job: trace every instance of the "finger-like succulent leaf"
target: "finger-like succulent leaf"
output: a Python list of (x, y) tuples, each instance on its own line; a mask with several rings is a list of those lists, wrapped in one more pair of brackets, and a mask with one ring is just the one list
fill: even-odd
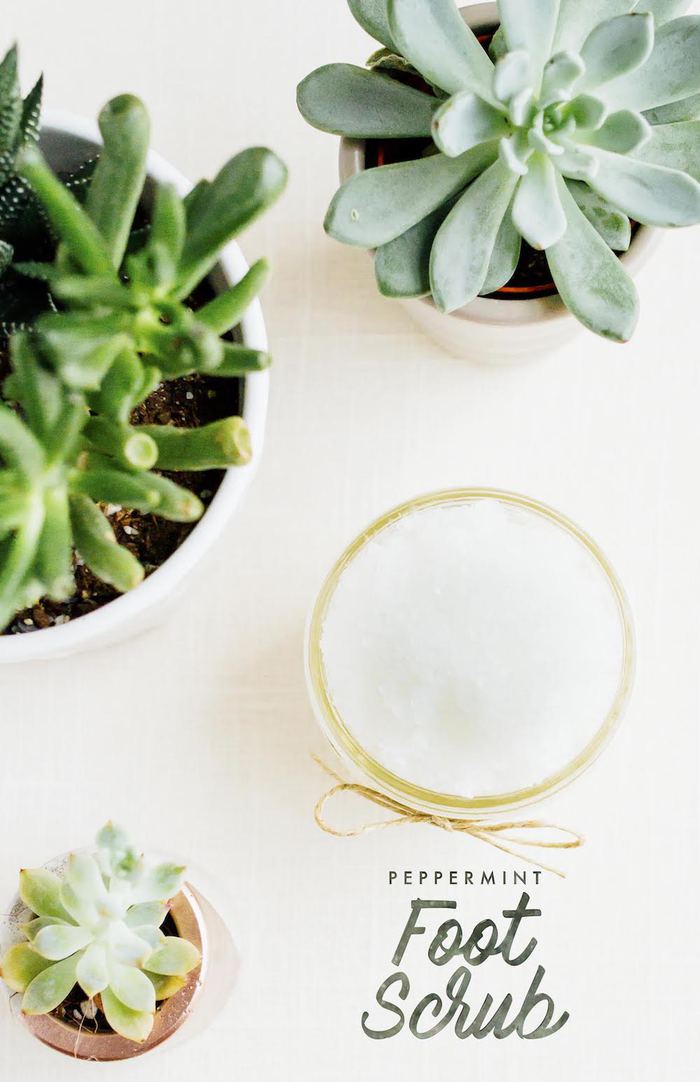
[(636, 156), (648, 162), (682, 171), (700, 182), (700, 120), (653, 127), (650, 140), (639, 149)]
[(391, 34), (401, 54), (409, 59), (430, 83), (449, 93), (472, 89), (488, 100), (491, 96), (492, 62), (462, 18), (453, 0), (392, 0), (388, 0), (388, 11)]
[(184, 866), (171, 863), (164, 863), (152, 869), (146, 874), (135, 889), (135, 902), (166, 902), (179, 892), (183, 884), (186, 870)]
[[(451, 312), (470, 302), (478, 296), (487, 275), (495, 242), (515, 189), (517, 178), (498, 160), (475, 181), (457, 203), (438, 232), (432, 251), (430, 272), (433, 297), (441, 311)], [(465, 246), (464, 237), (470, 237), (470, 243)]]
[(76, 494), (71, 496), (70, 502), (72, 527), (77, 551), (91, 570), (100, 578), (122, 592), (132, 589), (143, 580), (144, 570), (136, 558), (125, 548), (119, 545), (112, 529), (103, 513), (88, 497)]
[(61, 901), (66, 911), (74, 923), (81, 925), (97, 923), (98, 913), (95, 903), (92, 899), (80, 897), (71, 884), (64, 879), (61, 886)]
[(274, 153), (264, 148), (252, 148), (242, 152), (227, 163), (208, 187), (206, 195), (194, 220), (188, 220), (188, 231), (178, 281), (179, 296), (186, 297), (194, 286), (213, 268), (222, 247), (259, 216), (277, 200), (286, 185), (288, 173), (286, 167)]
[(132, 1010), (120, 1001), (110, 988), (106, 988), (102, 993), (101, 998), (105, 1016), (112, 1029), (126, 1039), (140, 1044), (147, 1040), (153, 1028), (154, 1020), (154, 1014)]
[(62, 883), (58, 876), (44, 869), (21, 870), (19, 890), (21, 899), (30, 911), (40, 917), (55, 918), (60, 921), (72, 924), (73, 922), (61, 902), (61, 889)]
[(626, 156), (613, 154), (595, 149), (595, 153), (600, 166), (590, 183), (592, 187), (609, 202), (618, 207), (633, 219), (644, 224), (666, 227), (688, 226), (700, 222), (700, 183), (682, 172)]
[(586, 131), (599, 129), (604, 122), (609, 112), (607, 104), (597, 96), (589, 94), (579, 94), (571, 102), (564, 106), (563, 111), (565, 117), (574, 120), (578, 128)]
[(586, 184), (569, 180), (567, 186), (583, 213), (612, 250), (618, 252), (624, 252), (628, 250), (631, 242), (631, 225), (628, 217), (607, 202)]
[(463, 92), (450, 98), (436, 111), (433, 122), (433, 137), (437, 145), (443, 153), (451, 157), (457, 157), (476, 146), (483, 143), (506, 136), (511, 130), (507, 115), (471, 92)]
[(100, 114), (99, 123), (103, 146), (88, 192), (86, 208), (102, 237), (114, 268), (118, 270), (122, 261), (145, 179), (150, 129), (149, 117), (141, 101), (132, 95), (122, 95), (108, 102)]
[(700, 93), (700, 16), (686, 16), (666, 24), (659, 29), (656, 35), (654, 47), (646, 62), (631, 72), (609, 82), (602, 90), (607, 100), (614, 103), (617, 108), (629, 108), (639, 112), (654, 109)]
[[(158, 464), (161, 469), (179, 471), (193, 471), (225, 468), (234, 465), (242, 466), (250, 462), (252, 455), (252, 445), (249, 428), (241, 417), (230, 417), (196, 428), (181, 428), (170, 425), (160, 426), (143, 426), (143, 433), (153, 440), (158, 451)], [(166, 898), (172, 895), (172, 891), (167, 894), (156, 896)]]
[(28, 1015), (39, 1015), (48, 1014), (61, 1004), (71, 991), (76, 982), (77, 966), (80, 956), (74, 955), (48, 966), (33, 979), (27, 988), (22, 1001), (22, 1012)]
[(78, 962), (76, 969), (76, 980), (88, 998), (92, 998), (108, 987), (109, 979), (106, 949), (100, 944), (92, 944), (83, 954)]
[(86, 947), (91, 940), (91, 933), (84, 928), (71, 926), (63, 924), (57, 924), (53, 926), (48, 926), (39, 931), (33, 942), (33, 949), (39, 954), (50, 961), (60, 961), (72, 955)]
[(640, 67), (649, 56), (654, 44), (654, 21), (650, 14), (634, 12), (615, 17), (596, 26), (583, 44), (581, 58), (585, 66), (585, 72), (581, 80), (581, 88), (594, 89)]
[(348, 0), (349, 7), (357, 22), (373, 37), (389, 49), (395, 50), (395, 47), (389, 24), (388, 7), (387, 0)]
[(92, 854), (82, 852), (70, 854), (66, 876), (67, 880), (73, 888), (82, 898), (93, 902), (102, 900), (106, 894), (105, 884), (96, 861)]
[(167, 937), (162, 947), (147, 958), (146, 967), (148, 972), (165, 976), (184, 976), (198, 966), (201, 960), (200, 952), (189, 941), (176, 937)]
[(460, 190), (493, 161), (498, 153), (494, 145), (487, 145), (476, 148), (456, 160), (440, 155), (370, 170), (353, 176), (339, 190), (331, 203), (325, 224), (326, 231), (335, 239), (364, 248), (379, 247), (400, 236)]
[(217, 334), (222, 335), (238, 325), (253, 301), (263, 288), (269, 275), (269, 262), (265, 259), (258, 260), (237, 284), (224, 291), (197, 311), (198, 320)]
[(560, 198), (567, 217), (568, 227), (562, 239), (546, 253), (555, 283), (564, 303), (584, 325), (601, 336), (620, 342), (628, 341), (633, 334), (638, 318), (638, 298), (634, 284), (619, 260), (579, 208), (563, 181), (559, 181)]
[(322, 130), (343, 136), (369, 138), (417, 138), (430, 136), (432, 118), (438, 103), (434, 97), (401, 83), (387, 75), (346, 64), (332, 64), (317, 69), (301, 82), (297, 91), (297, 102), (300, 112), (309, 123)]
[(36, 953), (28, 943), (18, 943), (10, 948), (4, 956), (0, 965), (0, 975), (12, 992), (23, 994), (34, 979), (48, 967), (51, 963)]

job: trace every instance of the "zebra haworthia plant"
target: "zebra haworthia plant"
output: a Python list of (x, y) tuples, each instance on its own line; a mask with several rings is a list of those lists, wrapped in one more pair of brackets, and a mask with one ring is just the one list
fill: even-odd
[(316, 70), (301, 83), (297, 96), (302, 115), (317, 128), (359, 140), (424, 139), (426, 148), (419, 158), (367, 170), (346, 181), (334, 198), (325, 221), (328, 234), (345, 243), (376, 250), (375, 266), (379, 287), (388, 297), (432, 296), (439, 309), (449, 313), (508, 284), (520, 260), (522, 241), (544, 252), (563, 302), (586, 327), (612, 340), (629, 340), (639, 317), (635, 286), (617, 255), (630, 247), (633, 223), (658, 227), (688, 226), (700, 220), (700, 16), (682, 16), (689, 3), (676, 0), (498, 0), (499, 22), (488, 54), (451, 0), (348, 0), (354, 16), (384, 47), (370, 62), (370, 70), (336, 63)]
[(78, 984), (88, 1001), (103, 1013), (112, 1030), (139, 1044), (147, 1039), (153, 1027), (157, 1004), (171, 997), (184, 986), (187, 975), (201, 963), (200, 952), (191, 942), (160, 930), (169, 912), (169, 902), (180, 892), (186, 869), (169, 863), (150, 867), (130, 844), (123, 831), (108, 823), (97, 836), (96, 851), (70, 854), (63, 876), (41, 869), (20, 872), (20, 898), (32, 916), (21, 928), (24, 939), (8, 949), (0, 965), (2, 978), (13, 992), (22, 995), (22, 1011), (28, 1015), (45, 1015), (57, 1010)]
[(26, 146), (17, 166), (40, 200), (60, 242), (54, 263), (19, 265), (18, 269), (47, 282), (61, 309), (40, 316), (32, 329), (14, 335), (10, 344), (11, 372), (2, 389), (6, 404), (0, 403), (0, 629), (19, 611), (44, 597), (63, 602), (74, 592), (73, 557), (74, 550), (97, 577), (123, 592), (139, 584), (145, 572), (136, 558), (119, 544), (100, 505), (111, 504), (181, 522), (197, 521), (204, 509), (198, 497), (153, 470), (194, 471), (245, 465), (251, 458), (251, 438), (242, 418), (232, 416), (198, 428), (133, 424), (133, 413), (162, 381), (198, 372), (234, 378), (267, 366), (269, 357), (232, 340), (227, 333), (237, 325), (264, 282), (268, 267), (263, 259), (240, 281), (193, 310), (188, 299), (215, 266), (223, 246), (278, 198), (286, 182), (286, 168), (272, 152), (259, 148), (244, 151), (227, 164), (212, 182), (202, 181), (184, 202), (170, 185), (156, 186), (148, 228), (133, 231), (145, 181), (149, 123), (142, 103), (126, 95), (109, 103), (99, 119), (104, 143), (84, 207), (53, 173), (35, 145)]

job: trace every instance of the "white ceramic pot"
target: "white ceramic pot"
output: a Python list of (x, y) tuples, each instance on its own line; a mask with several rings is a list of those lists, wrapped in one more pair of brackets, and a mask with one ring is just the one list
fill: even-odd
[[(269, 389), (269, 373), (264, 371), (246, 376), (242, 414), (251, 432), (253, 455), (250, 465), (228, 470), (222, 484), (201, 520), (177, 551), (138, 587), (94, 612), (63, 625), (23, 634), (0, 636), (0, 664), (49, 659), (68, 655), (129, 637), (160, 622), (170, 602), (224, 530), (252, 479), (262, 451)], [(69, 169), (78, 165), (99, 147), (100, 139), (96, 125), (65, 113), (48, 111), (44, 117), (41, 139), (42, 148), (53, 168)], [(211, 277), (213, 284), (223, 288), (240, 280), (248, 270), (248, 265), (238, 245), (231, 242), (222, 254), (219, 266)], [(242, 340), (251, 348), (266, 351), (268, 344), (261, 306), (256, 299), (248, 309), (241, 323)], [(172, 183), (183, 197), (191, 188), (190, 182), (162, 157), (151, 151), (148, 161), (148, 174), (153, 180)]]
[[(558, 295), (528, 300), (480, 298), (450, 315), (440, 312), (430, 297), (399, 301), (428, 336), (449, 352), (458, 357), (481, 363), (509, 364), (535, 359), (560, 347), (585, 329), (570, 313)], [(637, 231), (629, 251), (622, 258), (629, 273), (636, 274), (647, 261), (662, 237), (661, 231), (643, 227)], [(343, 182), (365, 168), (365, 141), (342, 139), (340, 151), (340, 177)], [(464, 20), (475, 31), (481, 31), (499, 24), (497, 3), (480, 3), (460, 9)]]

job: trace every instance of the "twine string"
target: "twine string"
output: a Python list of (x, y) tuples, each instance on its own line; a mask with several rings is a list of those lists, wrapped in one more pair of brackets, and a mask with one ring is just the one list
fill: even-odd
[[(411, 824), (432, 826), (450, 833), (465, 834), (489, 845), (508, 855), (561, 878), (566, 878), (566, 873), (520, 851), (521, 849), (564, 850), (578, 849), (586, 843), (584, 837), (577, 832), (543, 820), (516, 820), (502, 822), (486, 819), (460, 819), (427, 812), (420, 812), (369, 786), (345, 780), (315, 754), (313, 760), (336, 783), (319, 798), (314, 810), (315, 821), (322, 831), (337, 838), (357, 838), (373, 831)], [(355, 828), (339, 830), (326, 819), (326, 809), (330, 802), (343, 793), (354, 794), (376, 806), (392, 813), (392, 817), (367, 823)], [(556, 838), (530, 837), (527, 832), (556, 834)]]

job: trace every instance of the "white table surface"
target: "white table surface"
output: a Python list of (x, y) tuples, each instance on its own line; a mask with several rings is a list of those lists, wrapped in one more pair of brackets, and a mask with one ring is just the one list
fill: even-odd
[[(20, 41), (24, 84), (44, 68), (48, 104), (92, 116), (109, 96), (128, 89), (143, 96), (152, 111), (155, 146), (193, 179), (213, 171), (237, 148), (265, 141), (288, 161), (293, 176), (285, 200), (243, 239), (248, 258), (268, 254), (276, 271), (263, 301), (276, 360), (266, 449), (257, 480), (231, 528), (170, 623), (148, 636), (87, 657), (0, 671), (4, 735), (0, 775), (5, 816), (0, 865), (0, 892), (9, 899), (19, 870), (86, 842), (108, 816), (127, 824), (143, 845), (174, 849), (221, 883), (243, 963), (235, 995), (210, 1031), (192, 1043), (114, 1068), (79, 1066), (43, 1050), (0, 1013), (1, 1079), (96, 1079), (111, 1071), (139, 1080), (237, 1079), (373, 1082), (399, 1076), (411, 1082), (442, 1076), (485, 1082), (682, 1082), (697, 1078), (700, 940), (697, 932), (700, 601), (700, 465), (697, 230), (674, 234), (640, 282), (644, 314), (634, 343), (622, 348), (585, 335), (550, 359), (506, 371), (475, 367), (446, 356), (418, 333), (400, 309), (376, 295), (367, 256), (326, 239), (320, 221), (336, 183), (336, 142), (307, 128), (295, 112), (294, 84), (313, 67), (332, 60), (362, 61), (372, 47), (340, 1), (128, 0), (113, 2), (23, 0), (4, 15), (1, 46)], [(526, 493), (560, 508), (592, 533), (614, 561), (632, 599), (641, 646), (637, 690), (624, 728), (593, 770), (539, 811), (588, 835), (587, 848), (561, 858), (568, 880), (549, 879), (533, 894), (545, 912), (537, 932), (549, 990), (573, 1018), (560, 1035), (545, 1041), (458, 1041), (450, 1031), (423, 1043), (407, 1035), (376, 1043), (362, 1035), (359, 1018), (385, 976), (415, 888), (387, 887), (389, 868), (517, 868), (470, 840), (415, 826), (346, 842), (325, 837), (314, 825), (311, 810), (325, 783), (308, 754), (324, 749), (307, 701), (301, 659), (304, 620), (320, 578), (347, 540), (384, 509), (426, 489), (455, 485), (496, 486)], [(454, 891), (465, 926), (518, 900), (513, 886)]]

